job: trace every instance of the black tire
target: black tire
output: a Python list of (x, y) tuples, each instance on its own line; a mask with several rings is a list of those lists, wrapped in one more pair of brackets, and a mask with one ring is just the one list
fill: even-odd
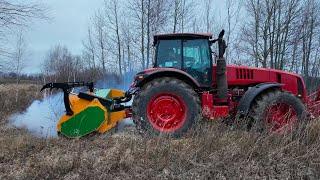
[[(163, 77), (165, 78), (159, 78), (152, 81), (143, 86), (139, 92), (135, 96), (132, 105), (133, 122), (135, 123), (136, 127), (140, 134), (150, 136), (158, 136), (160, 135), (174, 137), (180, 137), (196, 124), (201, 118), (201, 111), (199, 95), (187, 84), (180, 80), (173, 78)], [(151, 98), (163, 92), (171, 93), (180, 97), (183, 101), (187, 108), (186, 113), (185, 120), (182, 126), (178, 129), (172, 132), (161, 132), (153, 127), (148, 118), (147, 113), (147, 107), (149, 102)]]
[(267, 113), (269, 113), (269, 108), (280, 103), (288, 105), (296, 114), (297, 119), (297, 123), (294, 124), (293, 130), (297, 129), (295, 128), (300, 128), (302, 123), (306, 122), (307, 116), (306, 109), (304, 105), (299, 98), (295, 97), (292, 93), (282, 92), (278, 90), (274, 90), (264, 93), (257, 98), (254, 101), (250, 111), (250, 120), (248, 125), (246, 126), (257, 132), (264, 133), (268, 133), (271, 127), (270, 123), (267, 123), (265, 119), (267, 118)]

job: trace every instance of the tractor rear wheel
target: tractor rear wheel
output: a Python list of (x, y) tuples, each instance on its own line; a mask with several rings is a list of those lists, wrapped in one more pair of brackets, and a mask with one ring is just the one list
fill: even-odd
[(201, 110), (199, 96), (189, 85), (180, 80), (166, 77), (153, 80), (141, 88), (140, 92), (135, 95), (132, 106), (133, 116), (133, 120), (137, 129), (141, 134), (146, 135), (158, 136), (159, 135), (179, 137), (188, 131), (201, 117)]
[(251, 113), (252, 121), (253, 119), (252, 129), (258, 132), (275, 133), (279, 133), (281, 134), (286, 132), (290, 132), (299, 127), (306, 119), (306, 112), (305, 107), (299, 98), (296, 97), (290, 93), (284, 92), (278, 90), (274, 90), (263, 94), (260, 97), (256, 98), (252, 106)]

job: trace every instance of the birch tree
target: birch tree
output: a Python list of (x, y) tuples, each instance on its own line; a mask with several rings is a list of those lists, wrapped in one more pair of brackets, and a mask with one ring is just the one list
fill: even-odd
[(255, 61), (255, 66), (269, 67), (279, 69), (284, 69), (288, 62), (288, 56), (293, 36), (294, 29), (297, 21), (297, 17), (299, 17), (300, 10), (301, 0), (292, 0), (288, 1), (278, 0), (267, 1), (255, 0), (249, 0), (246, 5), (248, 14), (250, 19), (249, 24), (245, 25), (244, 30), (246, 35), (245, 39), (246, 38), (251, 45), (252, 49), (250, 54), (252, 54)]
[(105, 9), (108, 21), (108, 23), (107, 28), (111, 30), (111, 35), (109, 30), (109, 36), (110, 36), (112, 41), (115, 43), (117, 48), (116, 53), (118, 68), (119, 75), (122, 76), (122, 52), (120, 32), (120, 26), (119, 11), (121, 11), (117, 0), (112, 0), (108, 1), (105, 1)]
[(98, 57), (102, 67), (103, 73), (104, 75), (107, 71), (107, 46), (106, 48), (107, 38), (106, 25), (104, 13), (100, 10), (101, 11), (97, 11), (93, 19), (95, 34), (95, 39), (97, 51), (97, 57)]
[(21, 3), (5, 0), (1, 0), (0, 3), (0, 26), (3, 31), (3, 28), (11, 28), (14, 26), (27, 26), (33, 18), (34, 19), (42, 19), (46, 18), (46, 11), (47, 11), (44, 5), (43, 4), (35, 3), (29, 3), (23, 2), (25, 3), (19, 2)]
[(87, 39), (82, 42), (83, 46), (83, 54), (89, 65), (89, 68), (94, 69), (96, 69), (96, 52), (93, 34), (92, 32), (92, 28), (90, 27), (88, 27), (87, 34)]
[(137, 43), (139, 47), (140, 60), (142, 68), (143, 69), (147, 68), (146, 67), (145, 52), (145, 24), (146, 22), (145, 17), (147, 12), (146, 11), (146, 7), (145, 0), (134, 0), (129, 3), (127, 8), (130, 10), (132, 17), (133, 15), (133, 20), (135, 23), (136, 28), (138, 32), (137, 31), (138, 40), (139, 38), (139, 43)]
[(319, 3), (318, 3), (314, 0), (307, 0), (305, 6), (303, 10), (304, 14), (303, 15), (304, 19), (303, 20), (302, 33), (303, 31), (302, 42), (302, 72), (305, 77), (309, 77), (311, 62), (312, 55), (311, 54), (313, 50), (314, 47), (316, 27), (319, 26), (319, 20), (318, 18), (320, 14), (319, 13), (319, 7), (320, 9)]
[[(46, 17), (47, 12), (46, 8), (43, 4), (26, 2), (14, 2), (6, 0), (0, 0), (0, 56), (2, 56), (2, 60), (4, 58), (8, 58), (11, 56), (9, 50), (4, 47), (3, 47), (6, 40), (7, 32), (8, 31), (12, 31), (14, 27), (15, 28), (20, 28), (20, 29), (27, 26), (31, 23), (32, 20), (39, 19), (47, 19), (47, 15)], [(0, 70), (6, 66), (5, 62), (4, 61), (0, 61)]]
[(19, 84), (20, 82), (20, 77), (22, 72), (26, 65), (27, 51), (27, 45), (22, 30), (19, 30), (19, 31), (17, 34), (16, 40), (16, 44), (14, 50), (12, 54), (12, 60), (10, 63), (11, 67), (13, 67), (13, 69), (16, 75), (16, 84)]

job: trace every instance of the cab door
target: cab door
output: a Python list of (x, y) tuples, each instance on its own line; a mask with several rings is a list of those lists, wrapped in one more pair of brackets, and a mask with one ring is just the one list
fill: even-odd
[(192, 39), (190, 40), (183, 40), (182, 46), (183, 50), (183, 60), (182, 58), (183, 66), (183, 70), (189, 74), (198, 81), (201, 86), (205, 86), (209, 87), (211, 86), (212, 78), (212, 60), (211, 56), (209, 43), (207, 39)]

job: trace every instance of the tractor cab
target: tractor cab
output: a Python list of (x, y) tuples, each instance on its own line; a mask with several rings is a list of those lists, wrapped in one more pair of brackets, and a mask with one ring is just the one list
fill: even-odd
[(154, 68), (172, 68), (179, 69), (186, 72), (194, 78), (200, 84), (204, 86), (210, 86), (212, 79), (212, 59), (210, 45), (210, 39), (212, 38), (212, 34), (198, 34), (182, 33), (177, 34), (166, 34), (158, 35), (154, 36), (154, 45), (156, 49), (155, 55), (155, 59)]

